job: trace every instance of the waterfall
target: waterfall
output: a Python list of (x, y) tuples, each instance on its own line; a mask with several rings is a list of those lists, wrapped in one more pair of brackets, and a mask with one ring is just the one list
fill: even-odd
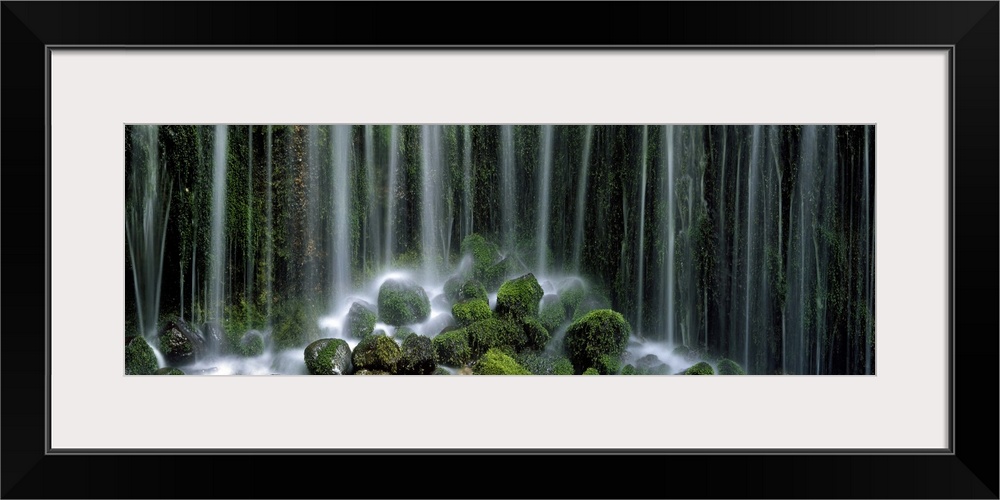
[(215, 129), (213, 192), (212, 201), (212, 236), (210, 285), (212, 289), (209, 304), (210, 319), (222, 323), (225, 297), (224, 292), (225, 280), (224, 276), (226, 260), (225, 253), (225, 231), (224, 220), (226, 216), (226, 184), (227, 162), (227, 125), (218, 125)]
[(576, 219), (574, 233), (573, 259), (575, 272), (580, 273), (581, 254), (583, 245), (583, 238), (586, 207), (587, 186), (588, 180), (593, 132), (594, 126), (589, 124), (585, 129), (585, 135), (579, 177), (577, 185), (577, 196)]
[[(252, 125), (248, 127), (248, 164), (247, 187), (246, 218), (246, 231), (245, 238), (244, 257), (245, 261), (244, 266), (245, 271), (244, 280), (244, 299), (248, 305), (254, 304), (253, 295), (254, 273), (254, 248), (252, 243), (253, 197), (253, 128)], [(246, 315), (245, 319), (248, 325), (251, 319), (251, 309), (249, 307), (245, 310)]]
[(334, 125), (331, 131), (333, 142), (331, 154), (332, 178), (332, 197), (333, 223), (331, 228), (333, 247), (330, 263), (332, 272), (331, 310), (335, 309), (338, 303), (347, 295), (351, 280), (350, 232), (348, 227), (350, 204), (350, 183), (352, 132), (350, 125)]
[(635, 332), (641, 337), (643, 333), (643, 314), (644, 292), (645, 228), (645, 214), (647, 175), (648, 149), (648, 126), (643, 126), (641, 165), (642, 171), (640, 188), (639, 227), (638, 266), (638, 278), (636, 284), (636, 303), (637, 311), (635, 323)]
[(552, 170), (554, 133), (552, 125), (544, 125), (542, 129), (542, 141), (543, 147), (540, 160), (541, 167), (539, 183), (539, 198), (537, 211), (536, 238), (536, 244), (538, 253), (536, 261), (536, 267), (539, 273), (545, 274), (548, 266), (547, 258), (550, 205), (550, 188)]
[(386, 266), (390, 265), (394, 256), (396, 208), (397, 191), (399, 164), (399, 125), (391, 125), (390, 133), (389, 170), (386, 202), (385, 225), (385, 248), (384, 253)]
[(665, 262), (666, 272), (666, 282), (664, 300), (661, 309), (661, 314), (666, 314), (666, 320), (667, 340), (669, 345), (674, 345), (675, 311), (674, 295), (675, 283), (675, 235), (674, 200), (674, 126), (668, 124), (665, 128), (664, 142), (665, 148), (664, 160), (667, 166), (666, 185), (666, 204), (667, 246)]
[(750, 306), (753, 293), (750, 284), (751, 271), (753, 267), (753, 239), (752, 224), (755, 217), (756, 180), (755, 173), (760, 152), (760, 126), (753, 126), (752, 145), (747, 182), (747, 208), (746, 219), (747, 223), (746, 244), (746, 256), (745, 268), (746, 282), (744, 290), (745, 295), (744, 300), (745, 309), (744, 320), (745, 325), (744, 338), (744, 368), (750, 374), (750, 341), (751, 335)]
[(515, 242), (515, 225), (514, 202), (516, 194), (515, 187), (515, 158), (513, 125), (502, 125), (500, 132), (501, 139), (500, 164), (501, 168), (500, 179), (502, 188), (501, 193), (501, 242), (506, 249), (513, 249)]
[(132, 131), (131, 177), (128, 183), (128, 203), (126, 207), (126, 236), (132, 268), (140, 335), (151, 339), (155, 336), (158, 323), (161, 281), (165, 249), (165, 245), (170, 206), (171, 184), (167, 170), (160, 166), (158, 148), (158, 126), (133, 126)]
[(319, 150), (320, 134), (319, 125), (309, 125), (307, 131), (307, 162), (304, 166), (306, 171), (302, 182), (307, 183), (304, 187), (306, 194), (306, 220), (303, 256), (305, 262), (304, 297), (313, 297), (320, 293), (320, 274), (321, 270), (319, 264), (324, 248), (323, 234), (320, 215), (322, 198), (320, 173), (322, 168)]
[(421, 169), (422, 187), (421, 240), (423, 268), (425, 279), (430, 280), (437, 275), (437, 262), (441, 255), (439, 248), (438, 241), (442, 215), (440, 210), (442, 174), (441, 156), (442, 148), (440, 126), (424, 125), (421, 130), (422, 142), (422, 158)]
[[(380, 207), (377, 203), (375, 174), (376, 168), (374, 157), (374, 127), (370, 125), (364, 125), (364, 151), (365, 173), (365, 194), (367, 198), (367, 209), (364, 215), (365, 227), (364, 236), (362, 240), (362, 269), (368, 269), (367, 258), (370, 252), (375, 262), (381, 262), (379, 254), (381, 247), (380, 241), (381, 231), (377, 224)], [(371, 248), (369, 253), (368, 246), (370, 241)]]

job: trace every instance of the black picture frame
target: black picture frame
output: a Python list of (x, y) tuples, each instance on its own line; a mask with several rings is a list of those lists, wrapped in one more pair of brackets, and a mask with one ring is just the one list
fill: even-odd
[[(0, 18), (2, 33), (2, 110), (3, 220), (8, 230), (2, 249), (8, 269), (44, 270), (44, 279), (23, 275), (5, 282), (2, 348), (2, 497), (7, 498), (62, 497), (190, 498), (195, 497), (488, 497), (891, 498), (998, 498), (997, 380), (998, 324), (998, 156), (1000, 2), (728, 2), (558, 3), (551, 10), (532, 4), (466, 3), (180, 2), (3, 2)], [(49, 47), (160, 46), (348, 46), (566, 47), (617, 48), (634, 47), (770, 47), (809, 48), (948, 47), (951, 61), (952, 202), (951, 206), (952, 446), (948, 453), (925, 454), (807, 453), (773, 454), (707, 453), (670, 454), (412, 453), (369, 453), (354, 455), (221, 453), (52, 455), (46, 438), (49, 242), (47, 62)], [(99, 325), (81, 325), (89, 332)]]

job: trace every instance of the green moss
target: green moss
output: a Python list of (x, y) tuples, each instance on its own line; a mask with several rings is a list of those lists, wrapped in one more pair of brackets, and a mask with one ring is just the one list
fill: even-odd
[(515, 354), (514, 359), (533, 374), (538, 375), (571, 375), (575, 373), (572, 364), (568, 358), (550, 353), (545, 353), (530, 351)]
[(478, 300), (488, 301), (488, 295), (486, 289), (480, 281), (476, 280), (469, 280), (462, 285), (458, 290), (457, 295), (457, 301)]
[(476, 322), (490, 318), (492, 316), (492, 312), (488, 304), (485, 300), (473, 299), (475, 300), (469, 300), (455, 304), (452, 308), (452, 314), (459, 327), (464, 327)]
[(559, 288), (558, 293), (560, 299), (566, 311), (566, 316), (572, 316), (583, 299), (585, 295), (586, 291), (584, 284), (580, 279), (573, 278), (568, 280)]
[(404, 326), (400, 326), (402, 327), (397, 327), (393, 334), (393, 338), (397, 340), (400, 345), (409, 337), (417, 335), (411, 328)]
[(429, 316), (431, 311), (429, 298), (423, 288), (411, 280), (388, 279), (380, 287), (378, 298), (378, 315), (382, 322), (396, 326), (414, 324), (425, 321)]
[(148, 375), (152, 374), (158, 369), (158, 365), (154, 351), (145, 340), (142, 336), (136, 336), (127, 341), (125, 349), (125, 369), (126, 375)]
[(545, 328), (539, 320), (533, 317), (523, 317), (521, 321), (521, 326), (523, 330), (526, 343), (525, 348), (530, 349), (539, 350), (544, 349), (551, 338), (549, 331)]
[(470, 325), (465, 328), (473, 358), (481, 357), (488, 349), (507, 347), (513, 352), (521, 350), (527, 343), (523, 328), (518, 324), (510, 320), (493, 317)]
[(464, 365), (471, 360), (471, 351), (469, 345), (467, 334), (465, 329), (461, 329), (439, 334), (432, 339), (432, 343), (436, 351), (439, 362), (442, 364), (456, 367)]
[(392, 339), (382, 336), (369, 336), (357, 345), (352, 355), (352, 362), (355, 370), (376, 370), (390, 372), (394, 372), (402, 355), (400, 347)]
[(354, 372), (353, 375), (391, 375), (391, 373), (387, 371), (383, 370), (375, 370), (363, 369)]
[(700, 362), (687, 369), (682, 373), (685, 375), (714, 375), (714, 372), (711, 366), (706, 362)]
[(570, 358), (577, 370), (593, 367), (607, 371), (613, 367), (617, 369), (613, 361), (621, 358), (628, 341), (631, 331), (630, 326), (620, 313), (607, 309), (603, 309), (590, 312), (572, 324), (567, 330), (565, 337), (565, 348)]
[(745, 375), (746, 373), (740, 365), (733, 361), (728, 359), (723, 359), (718, 362), (717, 367), (719, 375)]
[(592, 368), (588, 368), (581, 374), (584, 375), (600, 375), (600, 373), (597, 369), (590, 367)]
[(244, 334), (238, 346), (238, 353), (245, 357), (255, 357), (263, 354), (265, 348), (263, 335), (259, 332), (255, 331), (250, 331)]
[(372, 334), (377, 320), (377, 316), (375, 311), (369, 307), (359, 302), (354, 302), (346, 318), (345, 331), (346, 336), (352, 338), (362, 339)]
[(402, 354), (398, 364), (398, 373), (413, 375), (428, 375), (433, 374), (437, 367), (438, 358), (434, 347), (430, 338), (418, 335), (413, 335), (408, 337), (402, 344), (401, 350)]
[(481, 277), (477, 276), (477, 278), (484, 286), (487, 290), (492, 291), (497, 290), (500, 285), (505, 281), (508, 276), (512, 274), (517, 267), (509, 256), (499, 262), (491, 266), (485, 271)]
[(306, 367), (310, 374), (317, 375), (334, 375), (349, 374), (353, 371), (352, 354), (348, 344), (345, 340), (328, 338), (315, 341), (304, 349), (304, 358)]
[(471, 255), (473, 263), (473, 276), (477, 279), (485, 282), (485, 278), (490, 277), (492, 269), (499, 258), (499, 251), (496, 245), (488, 241), (479, 234), (471, 234), (464, 239), (461, 245), (461, 250), (464, 255)]
[(497, 297), (497, 313), (513, 318), (521, 318), (527, 316), (537, 317), (538, 313), (539, 303), (544, 293), (536, 278), (529, 272), (528, 274), (507, 281), (500, 287)]
[(618, 374), (621, 368), (621, 364), (620, 357), (608, 354), (606, 354), (599, 357), (596, 367), (600, 374), (607, 375), (611, 375)]
[(668, 365), (664, 363), (654, 354), (648, 354), (636, 361), (636, 370), (639, 375), (664, 375), (672, 373), (672, 368)]
[(551, 332), (554, 331), (566, 321), (566, 316), (565, 307), (558, 295), (545, 295), (542, 300), (539, 313), (539, 319), (544, 327)]
[(276, 310), (274, 316), (274, 328), (272, 332), (272, 339), (276, 350), (288, 349), (302, 347), (319, 338), (320, 334), (317, 317), (311, 314), (306, 305), (300, 302), (291, 302)]
[(626, 364), (622, 369), (620, 373), (622, 375), (637, 375), (637, 372), (634, 366), (630, 364)]
[(473, 369), (473, 373), (477, 375), (531, 375), (529, 371), (520, 365), (510, 356), (497, 349), (489, 349), (476, 364)]
[(159, 369), (154, 372), (155, 375), (186, 375), (183, 371), (177, 368), (171, 367), (165, 367)]

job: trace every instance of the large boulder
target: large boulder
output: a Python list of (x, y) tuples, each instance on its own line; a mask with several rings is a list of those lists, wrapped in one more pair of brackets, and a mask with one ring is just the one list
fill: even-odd
[(477, 280), (467, 280), (457, 291), (455, 303), (456, 302), (479, 299), (481, 300), (488, 301), (488, 295), (486, 289), (482, 283)]
[(239, 343), (239, 352), (242, 356), (249, 357), (255, 357), (263, 354), (265, 347), (264, 337), (262, 333), (258, 331), (252, 330), (245, 333), (242, 337)]
[(491, 348), (507, 348), (513, 352), (523, 349), (527, 343), (527, 339), (520, 324), (507, 319), (494, 317), (471, 324), (465, 328), (468, 338), (469, 345), (473, 358), (478, 358)]
[(746, 373), (740, 365), (729, 359), (721, 359), (717, 365), (717, 371), (718, 375), (745, 375)]
[(311, 375), (344, 375), (351, 374), (353, 370), (352, 354), (348, 344), (343, 339), (327, 338), (310, 343), (304, 350), (304, 357), (307, 370)]
[(492, 312), (487, 301), (480, 299), (472, 299), (457, 303), (452, 308), (452, 316), (459, 327), (464, 327), (482, 320), (488, 319), (492, 316)]
[(437, 354), (430, 338), (418, 335), (408, 337), (403, 343), (401, 347), (402, 355), (398, 364), (398, 373), (410, 375), (429, 375), (434, 373), (437, 368)]
[(126, 339), (125, 354), (125, 371), (126, 375), (150, 375), (155, 373), (158, 368), (158, 364), (155, 353), (142, 336), (136, 336)]
[(683, 372), (684, 375), (714, 375), (714, 371), (711, 366), (706, 362), (700, 362), (690, 367)]
[(586, 288), (582, 280), (578, 278), (568, 278), (559, 285), (558, 292), (559, 298), (565, 308), (566, 317), (571, 317), (575, 312), (578, 306), (582, 301), (586, 293)]
[(543, 296), (544, 292), (533, 274), (529, 273), (517, 278), (504, 282), (499, 289), (497, 297), (497, 306), (496, 310), (498, 314), (514, 318), (520, 318), (526, 316), (538, 316), (539, 303)]
[(474, 277), (481, 281), (490, 276), (491, 269), (500, 257), (499, 250), (496, 245), (488, 241), (479, 234), (470, 234), (461, 242), (461, 252), (472, 257), (472, 272)]
[(181, 366), (192, 363), (206, 355), (208, 348), (208, 341), (201, 332), (189, 325), (183, 319), (175, 318), (167, 322), (159, 334), (158, 341), (158, 348), (168, 363), (172, 365)]
[(662, 361), (654, 354), (647, 354), (637, 360), (634, 368), (637, 374), (646, 375), (665, 375), (671, 373), (672, 371), (671, 367)]
[(471, 352), (468, 341), (468, 337), (465, 329), (459, 329), (439, 334), (432, 339), (432, 344), (435, 349), (439, 363), (449, 366), (457, 367), (465, 365), (471, 360)]
[(558, 295), (554, 294), (547, 294), (542, 297), (539, 313), (539, 319), (544, 327), (551, 332), (556, 330), (565, 322), (567, 317), (564, 304)]
[(574, 375), (574, 370), (573, 365), (566, 357), (550, 353), (546, 353), (534, 351), (527, 351), (521, 353), (514, 357), (517, 362), (535, 375)]
[(588, 313), (568, 327), (564, 343), (566, 350), (577, 371), (581, 372), (588, 368), (597, 368), (603, 374), (615, 374), (631, 333), (631, 327), (620, 313), (607, 309), (602, 309)]
[(411, 280), (403, 279), (388, 279), (380, 287), (378, 297), (378, 315), (382, 322), (395, 326), (415, 324), (425, 321), (429, 316), (431, 311), (429, 298), (424, 289)]
[(531, 372), (526, 369), (519, 364), (513, 358), (499, 350), (495, 349), (489, 349), (476, 364), (472, 372), (477, 375), (531, 375)]
[(352, 357), (352, 362), (355, 370), (380, 371), (393, 373), (397, 370), (397, 366), (402, 355), (399, 345), (391, 339), (385, 336), (376, 336), (372, 335), (362, 340), (355, 348)]
[(540, 350), (544, 348), (551, 338), (549, 331), (542, 324), (537, 318), (526, 316), (521, 318), (520, 324), (524, 333), (525, 342), (524, 349)]
[(349, 311), (345, 320), (344, 331), (345, 336), (351, 338), (362, 339), (372, 334), (377, 320), (377, 315), (375, 310), (366, 303), (358, 302), (354, 302)]

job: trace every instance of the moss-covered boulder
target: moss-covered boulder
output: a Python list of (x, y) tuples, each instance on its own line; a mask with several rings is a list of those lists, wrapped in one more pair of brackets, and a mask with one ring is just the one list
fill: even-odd
[(706, 362), (700, 362), (690, 367), (683, 372), (684, 375), (714, 375), (714, 371), (711, 366)]
[(489, 349), (482, 357), (473, 368), (473, 373), (477, 375), (529, 375), (532, 373), (520, 365), (510, 356), (497, 349)]
[(174, 318), (166, 322), (158, 337), (158, 347), (165, 360), (172, 365), (181, 366), (192, 363), (206, 355), (208, 347), (208, 343), (203, 334), (183, 320), (178, 318)]
[(524, 334), (525, 343), (524, 348), (528, 349), (537, 350), (543, 350), (551, 338), (549, 331), (542, 324), (539, 320), (533, 317), (527, 316), (521, 318), (521, 324)]
[(582, 280), (578, 278), (569, 278), (562, 282), (558, 288), (557, 292), (565, 310), (566, 317), (572, 317), (580, 303), (581, 303), (586, 294), (586, 288)]
[(564, 304), (558, 295), (552, 294), (547, 294), (542, 297), (539, 312), (539, 319), (542, 325), (549, 331), (554, 331), (564, 323), (567, 317)]
[(463, 255), (468, 255), (472, 257), (472, 270), (474, 278), (482, 280), (488, 273), (491, 267), (496, 263), (500, 256), (498, 247), (478, 234), (471, 234), (462, 241), (460, 248)]
[(378, 297), (378, 315), (382, 322), (396, 326), (420, 323), (428, 319), (431, 310), (429, 299), (424, 289), (412, 280), (402, 279), (388, 279), (380, 287)]
[(125, 354), (125, 371), (126, 375), (150, 375), (155, 373), (158, 368), (158, 364), (155, 353), (142, 336), (136, 336), (126, 339)]
[(472, 354), (469, 345), (467, 334), (465, 328), (442, 333), (434, 337), (432, 341), (439, 363), (444, 365), (456, 367), (464, 365), (470, 361)]
[(690, 362), (694, 362), (700, 360), (700, 352), (685, 345), (681, 345), (676, 347), (671, 354), (676, 357), (678, 357)]
[(414, 335), (407, 338), (402, 344), (401, 348), (402, 354), (398, 364), (397, 372), (401, 374), (414, 375), (432, 375), (437, 368), (437, 354), (430, 338), (418, 335)]
[(390, 375), (393, 373), (383, 370), (375, 370), (363, 369), (355, 372), (354, 371), (354, 375)]
[(304, 359), (308, 372), (313, 375), (344, 375), (351, 374), (353, 370), (352, 353), (346, 341), (336, 338), (324, 338), (311, 343), (304, 349)]
[(497, 297), (497, 306), (496, 310), (498, 314), (513, 318), (521, 318), (527, 316), (538, 316), (539, 303), (544, 293), (533, 273), (527, 274), (504, 282), (499, 289)]
[(372, 334), (374, 330), (377, 319), (376, 311), (368, 304), (360, 302), (354, 302), (351, 307), (346, 317), (344, 328), (344, 332), (345, 336), (351, 338), (362, 339)]
[(521, 269), (521, 266), (516, 263), (512, 256), (507, 256), (499, 262), (489, 267), (483, 276), (477, 278), (489, 292), (496, 291), (507, 278), (507, 277), (515, 274), (517, 269)]
[(584, 371), (583, 371), (582, 375), (600, 375), (601, 373), (596, 369), (592, 367), (588, 368)]
[(635, 369), (638, 374), (647, 375), (664, 375), (669, 374), (673, 371), (670, 366), (663, 362), (654, 354), (647, 354), (636, 361)]
[(574, 370), (573, 366), (568, 358), (551, 353), (532, 351), (528, 351), (517, 354), (514, 358), (519, 364), (535, 375), (574, 375)]
[(486, 300), (477, 299), (473, 299), (457, 303), (452, 308), (452, 316), (459, 327), (464, 327), (476, 322), (490, 318), (492, 316), (492, 312)]
[(468, 280), (459, 288), (456, 297), (456, 302), (471, 300), (479, 300), (488, 301), (488, 296), (487, 291), (483, 284), (477, 280)]
[(387, 337), (374, 335), (362, 340), (356, 347), (352, 355), (352, 362), (355, 370), (374, 370), (378, 371), (395, 372), (402, 354), (400, 347), (395, 341)]
[(631, 364), (626, 364), (622, 369), (620, 373), (622, 375), (636, 375), (638, 374), (636, 368)]
[(311, 342), (320, 339), (320, 330), (318, 324), (318, 316), (312, 312), (312, 308), (301, 302), (291, 302), (281, 306), (275, 310), (273, 320), (272, 342), (275, 349), (280, 350), (304, 347)]
[(245, 357), (254, 357), (259, 356), (264, 353), (265, 347), (264, 335), (258, 331), (252, 330), (247, 332), (242, 336), (238, 346), (238, 350), (239, 354)]
[(609, 360), (620, 360), (628, 341), (632, 328), (620, 313), (607, 309), (591, 311), (568, 327), (564, 341), (564, 345), (570, 359), (578, 371), (593, 367), (595, 368), (609, 370)]
[(154, 372), (155, 375), (186, 375), (183, 371), (178, 368), (172, 367), (165, 367), (159, 369)]
[(745, 375), (746, 373), (740, 365), (733, 361), (729, 359), (723, 359), (718, 362), (717, 367), (719, 375)]
[(478, 358), (491, 348), (509, 348), (512, 353), (523, 349), (527, 342), (523, 327), (514, 321), (507, 319), (493, 317), (470, 325), (465, 328), (473, 358)]

